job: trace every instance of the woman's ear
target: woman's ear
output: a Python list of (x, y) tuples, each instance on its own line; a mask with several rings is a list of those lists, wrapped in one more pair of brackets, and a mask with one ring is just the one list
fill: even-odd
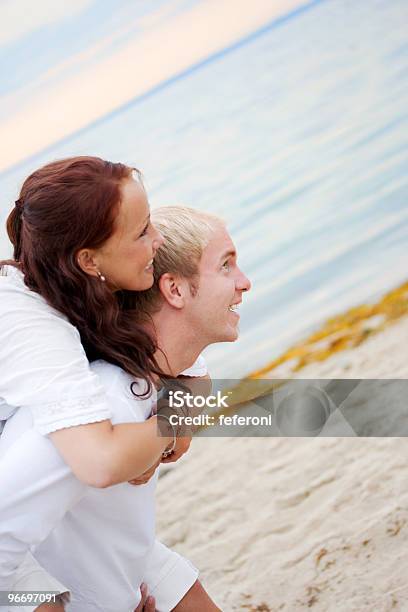
[(100, 272), (98, 268), (93, 250), (89, 249), (82, 249), (77, 252), (76, 256), (76, 260), (78, 265), (82, 271), (91, 276), (97, 277)]
[(170, 273), (165, 273), (159, 278), (158, 284), (162, 298), (170, 305), (178, 309), (182, 309), (185, 305), (185, 289), (186, 280)]

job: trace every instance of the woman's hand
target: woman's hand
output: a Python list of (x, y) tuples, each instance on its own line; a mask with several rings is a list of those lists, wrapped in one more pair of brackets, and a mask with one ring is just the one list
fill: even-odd
[[(212, 387), (211, 377), (207, 374), (207, 375), (200, 377), (179, 376), (178, 378), (182, 381), (183, 385), (188, 388), (189, 392), (194, 395), (206, 396), (211, 393)], [(161, 463), (169, 463), (178, 461), (189, 449), (191, 443), (192, 437), (191, 435), (184, 435), (177, 438), (176, 444), (174, 450), (168, 457), (162, 458)], [(187, 428), (184, 426), (184, 433), (191, 433), (195, 429), (191, 426)], [(162, 404), (162, 409), (166, 404), (166, 399)], [(201, 409), (196, 413), (200, 414), (202, 411)], [(163, 414), (167, 414), (164, 410)], [(159, 403), (157, 408), (160, 408)], [(192, 414), (189, 416), (193, 416), (193, 412)]]
[(177, 438), (176, 445), (172, 453), (167, 458), (162, 458), (161, 463), (168, 463), (178, 461), (188, 450), (190, 446), (192, 440), (191, 436), (185, 436)]
[(142, 485), (147, 483), (151, 478), (154, 474), (158, 466), (161, 462), (161, 458), (157, 462), (142, 474), (136, 478), (134, 479), (128, 480), (129, 484), (136, 485)]
[(146, 484), (150, 479), (153, 475), (155, 471), (160, 463), (169, 463), (178, 461), (188, 450), (190, 446), (192, 438), (188, 436), (177, 438), (176, 446), (171, 455), (166, 458), (162, 458), (148, 470), (138, 477), (127, 482), (133, 485), (139, 485)]

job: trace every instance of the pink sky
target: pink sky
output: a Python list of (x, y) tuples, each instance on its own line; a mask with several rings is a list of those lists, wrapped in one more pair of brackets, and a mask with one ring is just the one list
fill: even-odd
[[(0, 98), (0, 105), (3, 109), (0, 125), (0, 138), (3, 145), (0, 151), (0, 170), (4, 169), (88, 124), (151, 88), (165, 79), (181, 71), (257, 29), (274, 18), (289, 12), (300, 5), (307, 4), (306, 0), (251, 0), (250, 5), (245, 0), (204, 0), (189, 10), (163, 20), (152, 21), (152, 26), (145, 29), (143, 35), (123, 44), (111, 56), (100, 59), (98, 54), (104, 47), (104, 40), (80, 55), (74, 56), (65, 61), (61, 69), (69, 65), (72, 69), (70, 75), (61, 79), (51, 78), (58, 70), (53, 69), (54, 74), (44, 75), (36, 87), (24, 95), (24, 89)], [(51, 20), (61, 18), (59, 14), (46, 13), (36, 19)], [(29, 24), (21, 23), (14, 34), (25, 33), (29, 28)], [(76, 9), (87, 4), (87, 0), (75, 0)]]

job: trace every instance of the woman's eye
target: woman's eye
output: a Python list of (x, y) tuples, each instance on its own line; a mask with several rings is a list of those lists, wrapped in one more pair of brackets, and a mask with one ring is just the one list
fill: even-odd
[(226, 270), (229, 270), (230, 266), (230, 264), (228, 260), (223, 264), (222, 268)]
[(147, 224), (143, 231), (140, 235), (139, 237), (141, 237), (147, 234), (149, 224), (148, 226)]

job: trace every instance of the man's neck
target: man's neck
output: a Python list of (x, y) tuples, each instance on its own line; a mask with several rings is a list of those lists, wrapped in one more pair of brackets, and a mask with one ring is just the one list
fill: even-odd
[(181, 374), (183, 371), (192, 366), (206, 345), (204, 342), (197, 337), (196, 330), (192, 330), (183, 320), (181, 313), (163, 308), (152, 317), (158, 346), (160, 350), (156, 351), (155, 356), (158, 364), (162, 371), (175, 377)]

